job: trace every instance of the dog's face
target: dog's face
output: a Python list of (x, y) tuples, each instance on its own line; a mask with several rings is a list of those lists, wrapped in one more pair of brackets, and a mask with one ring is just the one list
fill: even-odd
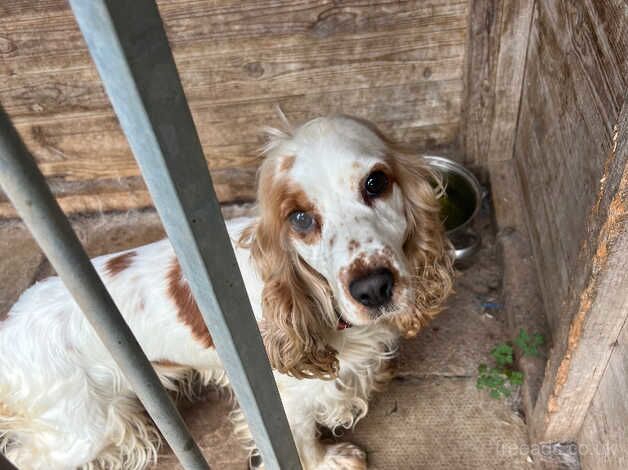
[(324, 278), (331, 290), (341, 325), (362, 325), (376, 320), (383, 315), (392, 315), (406, 310), (413, 301), (413, 289), (410, 262), (404, 252), (408, 222), (406, 218), (402, 191), (397, 182), (391, 160), (383, 143), (369, 130), (349, 120), (317, 123), (297, 134), (292, 142), (294, 151), (278, 159), (280, 170), (277, 183), (285, 185), (287, 194), (293, 193), (280, 204), (280, 216), (285, 222), (290, 243), (300, 258)]
[(282, 134), (272, 142), (260, 172), (258, 196), (260, 219), (249, 235), (252, 253), (265, 283), (262, 331), (272, 365), (281, 371), (298, 375), (319, 375), (335, 366), (335, 355), (323, 342), (328, 330), (385, 321), (393, 323), (405, 334), (415, 334), (426, 319), (436, 313), (451, 284), (451, 261), (438, 217), (436, 191), (430, 181), (430, 173), (419, 156), (404, 154), (393, 148), (371, 125), (346, 117), (313, 119), (290, 135)]

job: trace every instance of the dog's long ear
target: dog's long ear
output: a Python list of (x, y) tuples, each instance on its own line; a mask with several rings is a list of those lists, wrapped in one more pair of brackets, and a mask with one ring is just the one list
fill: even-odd
[(278, 209), (282, 201), (281, 191), (275, 186), (273, 162), (265, 161), (260, 170), (258, 188), (259, 220), (244, 232), (239, 243), (250, 248), (252, 258), (263, 280), (262, 305), (263, 317), (259, 327), (271, 365), (275, 370), (299, 378), (334, 378), (338, 369), (337, 353), (323, 342), (325, 328), (331, 328), (329, 319), (333, 314), (332, 295), (326, 280), (300, 259), (289, 243), (287, 229)]
[(388, 140), (395, 177), (403, 193), (407, 226), (404, 250), (407, 257), (414, 265), (416, 300), (414, 309), (406, 315), (399, 316), (394, 320), (402, 334), (410, 337), (416, 335), (421, 327), (442, 310), (443, 302), (451, 290), (453, 277), (453, 260), (452, 249), (444, 234), (444, 228), (440, 218), (440, 209), (438, 198), (443, 191), (441, 182), (436, 174), (432, 172), (423, 158), (399, 146), (392, 145)]

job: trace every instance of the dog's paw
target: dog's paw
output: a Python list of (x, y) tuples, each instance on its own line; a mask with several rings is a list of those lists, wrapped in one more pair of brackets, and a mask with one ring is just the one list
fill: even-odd
[(325, 458), (317, 470), (366, 470), (367, 466), (366, 453), (356, 445), (347, 442), (345, 443), (341, 443), (329, 445), (326, 448)]

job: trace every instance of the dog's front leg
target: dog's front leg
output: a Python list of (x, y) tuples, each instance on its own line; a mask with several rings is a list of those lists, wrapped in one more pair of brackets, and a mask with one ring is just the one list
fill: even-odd
[[(320, 387), (334, 386), (332, 382), (323, 382), (312, 380), (298, 380), (280, 376), (278, 382), (280, 393), (293, 438), (304, 470), (363, 470), (367, 469), (365, 453), (358, 447), (350, 443), (341, 443), (327, 444), (320, 441), (317, 426), (317, 420), (320, 404), (318, 400), (323, 392)], [(240, 409), (236, 409), (232, 416), (237, 436), (250, 448), (255, 447), (244, 417)], [(255, 458), (251, 468), (264, 469), (263, 463), (260, 459)]]
[[(363, 470), (367, 469), (365, 452), (353, 444), (349, 443), (339, 443), (327, 444), (320, 441), (317, 425), (320, 420), (321, 400), (328, 401), (330, 388), (337, 391), (336, 385), (330, 381), (308, 380), (299, 380), (287, 387), (280, 385), (284, 407), (304, 470)], [(347, 414), (341, 411), (342, 416)]]

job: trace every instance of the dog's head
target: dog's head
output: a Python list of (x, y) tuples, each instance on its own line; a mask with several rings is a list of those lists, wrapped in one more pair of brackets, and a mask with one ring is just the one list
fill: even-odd
[(290, 133), (274, 131), (260, 170), (258, 186), (259, 220), (243, 234), (242, 242), (250, 247), (253, 258), (264, 282), (262, 333), (271, 363), (275, 369), (298, 377), (317, 376), (333, 376), (337, 367), (335, 352), (323, 340), (330, 330), (341, 327), (366, 325), (375, 322), (391, 322), (406, 336), (413, 336), (426, 321), (437, 313), (451, 287), (452, 259), (439, 218), (438, 183), (421, 157), (403, 151), (386, 140), (373, 125), (353, 118), (340, 116), (314, 119)]

